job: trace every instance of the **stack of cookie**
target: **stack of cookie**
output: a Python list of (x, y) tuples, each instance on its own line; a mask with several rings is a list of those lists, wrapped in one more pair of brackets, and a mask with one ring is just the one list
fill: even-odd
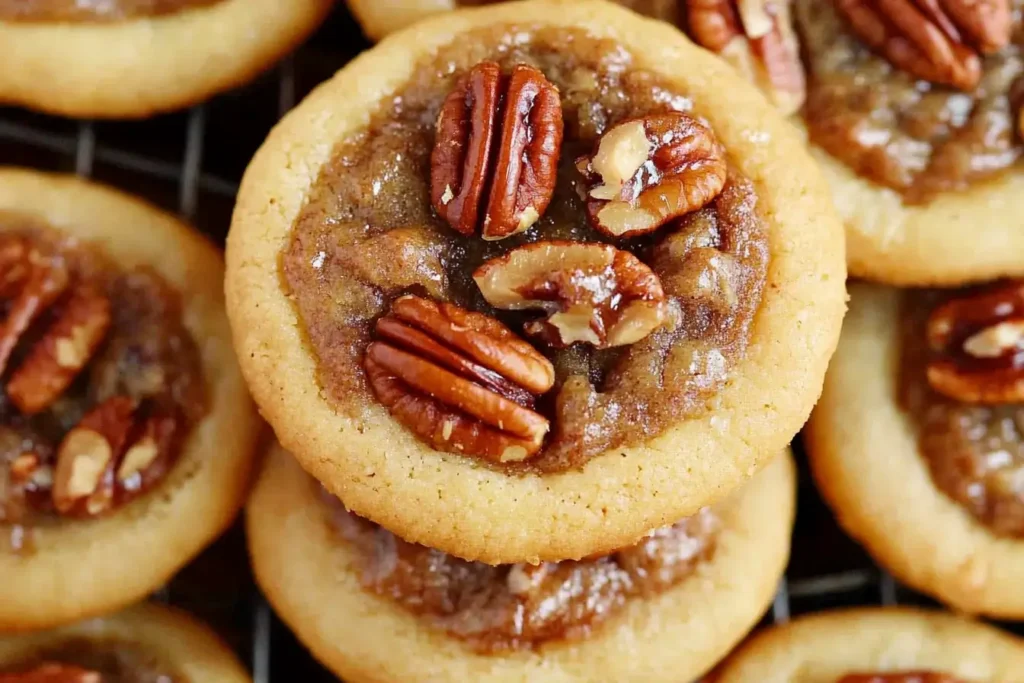
[(604, 2), (537, 1), (489, 6), (422, 23), (368, 51), (316, 91), (275, 129), (246, 172), (229, 236), (227, 291), (236, 349), (251, 390), (283, 447), (273, 447), (249, 506), (248, 529), (254, 572), (272, 604), (319, 659), (347, 680), (686, 680), (704, 674), (761, 618), (787, 561), (794, 500), (793, 466), (785, 449), (816, 401), (845, 308), (842, 229), (801, 139), (748, 82), (670, 27)]
[[(847, 15), (825, 3), (802, 0), (797, 4), (811, 76), (805, 124), (832, 185), (836, 204), (847, 220), (851, 272), (878, 282), (851, 287), (851, 308), (822, 399), (809, 426), (807, 444), (817, 483), (847, 530), (901, 581), (964, 612), (1024, 620), (1024, 344), (1024, 280), (1024, 259), (1024, 173), (1017, 162), (1022, 151), (1018, 97), (1024, 70), (1018, 58), (1024, 29), (1018, 1), (989, 2), (969, 26), (970, 12), (952, 21), (963, 32), (962, 64), (907, 63), (898, 52), (873, 42), (859, 14)], [(880, 147), (868, 138), (891, 140)]]

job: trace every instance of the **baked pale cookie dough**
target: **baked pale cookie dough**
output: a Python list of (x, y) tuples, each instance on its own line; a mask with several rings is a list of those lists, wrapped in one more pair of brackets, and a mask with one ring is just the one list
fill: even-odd
[[(693, 41), (726, 59), (746, 77), (756, 83), (781, 111), (790, 115), (800, 108), (804, 95), (804, 73), (792, 20), (790, 0), (768, 0), (710, 3), (693, 0), (614, 0), (618, 4), (645, 15), (666, 21), (683, 29)], [(498, 0), (462, 2), (458, 0), (409, 0), (399, 3), (383, 3), (376, 0), (348, 0), (348, 4), (370, 38), (376, 40), (429, 16), (454, 10), (461, 6), (492, 4)]]
[[(30, 283), (56, 281), (57, 264), (89, 254), (88, 263), (118, 275), (125, 291), (141, 293), (108, 298), (112, 323), (105, 334), (93, 335), (94, 313), (75, 318), (69, 331), (61, 326), (73, 310), (96, 311), (96, 303), (71, 305), (98, 287), (75, 265), (67, 288), (23, 335), (3, 373), (4, 401), (0, 408), (0, 576), (0, 629), (39, 629), (111, 611), (155, 591), (232, 522), (246, 495), (260, 425), (232, 352), (221, 287), (223, 267), (219, 251), (191, 228), (140, 200), (77, 179), (8, 168), (0, 170), (0, 239), (4, 246), (4, 350), (16, 310), (24, 311), (24, 291), (53, 291)], [(36, 241), (39, 235), (66, 242), (44, 262), (30, 255), (30, 277), (10, 280), (27, 266), (23, 258), (10, 258), (20, 235), (30, 235), (30, 244), (54, 244)], [(166, 306), (168, 323), (155, 322), (148, 312), (137, 310), (138, 301)], [(186, 386), (176, 369), (187, 367), (202, 380)], [(168, 287), (174, 294), (150, 297), (148, 287)], [(146, 331), (167, 331), (167, 346)], [(55, 267), (37, 271), (40, 262)]]
[(134, 0), (97, 3), (69, 2), (65, 0), (0, 1), (0, 63), (7, 65), (0, 73), (0, 101), (65, 116), (89, 118), (136, 118), (182, 108), (249, 81), (297, 45), (316, 28), (334, 4), (331, 0), (186, 0), (156, 4)]
[[(570, 681), (623, 680), (668, 681), (695, 680), (725, 655), (764, 614), (787, 563), (795, 495), (794, 465), (788, 453), (780, 455), (755, 478), (712, 509), (717, 527), (711, 553), (675, 585), (652, 595), (627, 597), (624, 604), (611, 606), (612, 616), (571, 640), (554, 639), (509, 649), (485, 651), (361, 584), (358, 552), (330, 522), (331, 509), (321, 488), (278, 446), (271, 451), (247, 509), (248, 540), (256, 578), (273, 606), (318, 659), (346, 681), (406, 681), (525, 680)], [(575, 598), (579, 615), (588, 613), (583, 603), (591, 598), (600, 604), (616, 574), (605, 575), (607, 582), (580, 580)], [(538, 568), (517, 566), (510, 571), (495, 567), (496, 581), (531, 581)], [(459, 568), (412, 580), (443, 586), (445, 581), (459, 582)], [(467, 613), (461, 624), (475, 624), (486, 631), (487, 616), (462, 607)], [(545, 610), (524, 597), (526, 631), (539, 630), (528, 610)], [(472, 601), (481, 610), (494, 610), (497, 598)], [(557, 596), (545, 604), (548, 612), (565, 609)], [(395, 537), (380, 541), (379, 550), (386, 554)], [(486, 594), (485, 586), (473, 582), (477, 595)], [(547, 628), (560, 627), (557, 616)]]
[[(361, 56), (319, 89), (273, 131), (245, 174), (228, 241), (227, 295), (238, 356), (255, 399), (287, 449), (351, 509), (406, 538), (469, 559), (498, 563), (576, 558), (632, 544), (647, 531), (693, 514), (750, 478), (799, 431), (817, 398), (845, 307), (843, 236), (815, 167), (785, 120), (726, 66), (664, 23), (644, 19), (610, 3), (545, 0), (466, 10), (418, 24)], [(566, 134), (558, 194), (536, 226), (506, 241), (461, 236), (432, 213), (425, 183), (437, 96), (434, 66), (416, 67), (440, 50), (452, 54), (455, 76), (492, 52), (486, 42), (508, 40), (514, 27), (521, 51), (532, 33), (538, 41), (568, 41), (562, 51), (539, 50), (531, 58), (555, 60), (551, 77), (565, 82)], [(630, 68), (594, 66), (593, 78), (625, 73), (619, 87), (654, 108), (691, 108), (707, 120), (710, 129), (681, 113), (647, 117), (643, 126), (681, 125), (718, 139), (699, 166), (726, 185), (709, 206), (680, 218), (679, 228), (599, 246), (571, 187), (578, 178), (571, 146), (579, 129), (596, 136), (591, 80), (581, 65), (571, 85), (558, 60), (592, 58), (602, 64), (627, 58)], [(498, 341), (500, 362), (481, 372), (470, 402), (484, 393), (499, 412), (452, 413), (466, 381), (448, 378), (407, 394), (381, 367), (395, 358), (388, 344), (368, 345), (375, 319), (386, 314), (391, 339), (413, 318), (440, 335), (482, 334)], [(499, 307), (521, 305), (504, 294), (524, 263), (533, 269), (616, 276), (624, 288), (605, 309), (581, 303), (592, 328), (572, 328), (580, 318), (553, 312), (549, 322), (506, 317), (509, 328), (496, 323), (480, 294)], [(547, 350), (559, 385), (546, 446), (541, 442), (549, 417), (499, 398), (513, 375), (538, 394), (551, 387), (552, 365), (518, 333), (520, 329)], [(384, 126), (369, 148), (335, 157), (336, 146), (353, 138), (402, 89), (400, 126)], [(614, 387), (598, 393), (589, 378), (604, 371), (592, 345), (623, 344)], [(484, 230), (517, 232), (543, 213), (530, 205), (510, 223), (497, 219)], [(455, 225), (453, 192), (442, 180), (435, 198)], [(395, 130), (416, 130), (423, 140), (392, 153)], [(449, 297), (489, 314), (470, 314), (429, 301)], [(558, 93), (544, 85), (544, 116), (555, 117)], [(587, 211), (601, 212), (631, 204), (591, 199)], [(335, 218), (345, 212), (379, 209), (388, 217)], [(543, 142), (556, 148), (554, 118), (545, 118)], [(636, 121), (614, 127), (619, 141), (642, 128)], [(497, 78), (498, 65), (482, 64), (472, 78)], [(468, 280), (474, 258), (494, 256)], [(533, 69), (518, 66), (515, 78), (537, 79)], [(488, 342), (472, 351), (490, 363)], [(502, 48), (499, 59), (516, 60), (518, 51)], [(584, 289), (563, 293), (566, 300), (589, 296)], [(585, 341), (565, 351), (556, 348), (574, 338)], [(446, 393), (435, 402), (416, 391)], [(436, 102), (421, 113), (416, 98)], [(646, 218), (629, 228), (650, 232)], [(651, 262), (658, 276), (627, 247)]]
[(1004, 17), (1009, 43), (974, 64), (978, 87), (964, 90), (933, 82), (939, 75), (921, 80), (889, 64), (883, 56), (871, 52), (836, 11), (835, 3), (797, 0), (795, 10), (808, 70), (808, 99), (800, 122), (809, 129), (814, 154), (832, 188), (835, 205), (847, 226), (848, 265), (851, 275), (898, 286), (947, 286), (1024, 274), (1024, 237), (1019, 217), (1024, 211), (1024, 174), (1018, 161), (1023, 147), (1017, 116), (1021, 73), (1020, 49), (1024, 39), (1018, 0), (991, 3), (993, 8), (1013, 5), (1015, 12)]
[[(1018, 683), (1024, 668), (1024, 642), (999, 629), (940, 612), (903, 608), (862, 608), (810, 614), (760, 633), (743, 646), (721, 667), (715, 683), (908, 683), (922, 678), (900, 678), (898, 674), (911, 672), (945, 674), (948, 678), (924, 679), (954, 683)], [(875, 674), (879, 679), (864, 675)]]
[[(7, 681), (9, 676), (34, 672), (38, 677), (28, 681), (73, 681), (77, 683), (96, 683), (107, 679), (131, 681), (179, 680), (224, 683), (248, 683), (251, 679), (235, 656), (211, 629), (185, 613), (171, 608), (154, 604), (139, 604), (118, 613), (32, 634), (7, 635), (0, 639), (0, 680)], [(15, 676), (10, 683), (19, 683), (24, 679)], [(54, 678), (42, 676), (45, 671)]]
[[(832, 360), (821, 399), (804, 434), (815, 480), (843, 527), (900, 580), (962, 611), (1011, 618), (1024, 618), (1024, 544), (1019, 483), (1014, 504), (1014, 476), (1019, 482), (1021, 465), (1015, 451), (1012, 418), (995, 420), (986, 416), (989, 406), (975, 407), (977, 418), (965, 412), (919, 424), (913, 413), (904, 410), (900, 402), (901, 336), (908, 311), (902, 307), (902, 292), (863, 284), (851, 287), (851, 306), (837, 353)], [(979, 438), (1006, 439), (992, 442), (991, 455), (967, 456), (978, 445), (965, 445), (939, 471), (930, 466), (921, 449), (921, 428), (948, 440), (962, 438), (959, 425)], [(981, 506), (975, 511), (948, 494), (947, 490)], [(990, 486), (1002, 477), (1002, 493), (998, 499)], [(938, 481), (946, 481), (954, 488), (940, 489)], [(933, 477), (933, 471), (942, 473), (942, 480)]]

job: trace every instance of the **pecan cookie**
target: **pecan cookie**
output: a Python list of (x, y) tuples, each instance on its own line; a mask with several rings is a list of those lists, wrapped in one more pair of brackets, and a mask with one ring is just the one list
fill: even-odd
[(61, 115), (88, 118), (136, 118), (182, 108), (249, 81), (293, 48), (315, 29), (334, 4), (329, 0), (112, 0), (101, 2), (77, 2), (73, 0), (0, 0), (0, 63), (18, 66), (0, 71), (0, 101)]
[[(697, 44), (723, 57), (746, 77), (758, 85), (780, 110), (791, 114), (800, 108), (804, 97), (804, 70), (799, 58), (799, 48), (791, 16), (791, 0), (709, 0), (614, 0), (618, 4), (644, 15), (663, 20), (680, 28)], [(499, 0), (417, 0), (403, 3), (399, 6), (374, 0), (348, 0), (348, 4), (369, 37), (374, 41), (424, 18), (461, 7), (491, 4)]]
[(832, 189), (836, 206), (846, 222), (850, 274), (893, 285), (950, 286), (1024, 274), (1024, 237), (1018, 217), (1024, 209), (1024, 179), (1019, 162), (1024, 146), (1019, 123), (1024, 93), (1024, 26), (1020, 0), (916, 2), (905, 0), (883, 3), (876, 0), (796, 1), (795, 14), (807, 65), (807, 99), (801, 118)]
[(669, 27), (606, 3), (545, 0), (446, 15), (380, 44), (323, 86), (273, 133), (246, 172), (229, 237), (227, 291), (238, 354), (255, 398), (286, 448), (352, 510), (414, 541), (468, 558), (494, 563), (577, 558), (631, 544), (650, 530), (695, 513), (748, 479), (798, 431), (817, 396), (845, 308), (842, 234), (812, 163), (784, 120), (747, 84)]
[(773, 627), (755, 636), (725, 662), (715, 679), (717, 683), (896, 683), (1017, 683), (1024, 668), (1024, 641), (996, 628), (940, 612), (905, 608), (861, 608), (818, 613), (800, 617), (785, 625)]
[(218, 251), (190, 228), (140, 201), (76, 179), (0, 168), (0, 371), (4, 390), (0, 396), (0, 570), (4, 578), (0, 608), (0, 629), (42, 628), (105, 612), (138, 599), (155, 590), (231, 523), (245, 496), (259, 424), (232, 353), (221, 290), (222, 262)]
[(1011, 618), (1024, 618), (1024, 599), (1019, 588), (1024, 580), (1024, 390), (1019, 363), (1024, 347), (1024, 284), (1007, 282), (966, 290), (901, 291), (866, 285), (852, 287), (851, 310), (826, 379), (825, 390), (808, 427), (805, 438), (815, 479), (844, 527), (900, 580), (962, 611)]
[(140, 604), (115, 614), (80, 622), (52, 630), (20, 635), (8, 635), (0, 639), (0, 683), (103, 683), (107, 681), (216, 681), (220, 683), (247, 683), (251, 681), (243, 666), (213, 631), (184, 612), (155, 604)]
[(633, 547), (576, 562), (494, 566), (464, 561), (400, 539), (346, 511), (279, 446), (268, 457), (247, 509), (248, 540), (257, 580), (277, 611), (319, 659), (346, 681), (466, 680), (549, 681), (627, 680), (670, 681), (698, 679), (733, 647), (760, 618), (771, 601), (787, 561), (795, 498), (794, 467), (789, 453), (782, 454), (740, 490), (688, 520), (653, 533)]

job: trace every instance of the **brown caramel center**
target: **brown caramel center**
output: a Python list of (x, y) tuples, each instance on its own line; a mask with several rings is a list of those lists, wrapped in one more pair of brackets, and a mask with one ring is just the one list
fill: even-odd
[(863, 177), (901, 192), (908, 203), (924, 203), (941, 193), (961, 190), (1007, 171), (1018, 163), (1022, 147), (1016, 124), (1024, 86), (1021, 49), (1024, 44), (1024, 24), (1020, 23), (1022, 0), (1013, 0), (1013, 27), (1010, 45), (982, 58), (982, 75), (978, 86), (968, 91), (919, 81), (867, 47), (838, 14), (832, 2), (797, 0), (797, 15), (809, 72), (808, 93), (804, 115), (812, 140)]
[(367, 590), (394, 601), (441, 630), (464, 641), (480, 653), (536, 648), (550, 641), (582, 639), (621, 610), (628, 600), (654, 596), (681, 583), (713, 554), (720, 520), (707, 508), (673, 526), (658, 529), (636, 545), (602, 557), (537, 565), (522, 564), (495, 566), (466, 561), (423, 546), (407, 543), (380, 527), (347, 512), (337, 499), (322, 492), (332, 528), (357, 554), (361, 582)]

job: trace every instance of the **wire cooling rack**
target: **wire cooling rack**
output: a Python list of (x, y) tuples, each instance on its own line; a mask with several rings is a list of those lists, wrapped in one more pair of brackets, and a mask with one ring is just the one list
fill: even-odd
[[(221, 245), (228, 228), (233, 201), (244, 167), (276, 121), (317, 84), (327, 78), (368, 45), (344, 7), (340, 7), (314, 38), (254, 84), (183, 112), (139, 122), (72, 121), (0, 107), (0, 165), (21, 165), (49, 171), (72, 172), (136, 193), (190, 221)], [(272, 612), (254, 584), (246, 558), (243, 532), (238, 524), (153, 598), (182, 607), (209, 622), (251, 667), (255, 683), (324, 682), (336, 680), (311, 658)], [(782, 623), (801, 613), (837, 607), (861, 605), (931, 604), (929, 600), (901, 586), (874, 565), (868, 556), (840, 530), (810, 482), (799, 441), (793, 445), (800, 463), (799, 505), (790, 567), (762, 624)]]

